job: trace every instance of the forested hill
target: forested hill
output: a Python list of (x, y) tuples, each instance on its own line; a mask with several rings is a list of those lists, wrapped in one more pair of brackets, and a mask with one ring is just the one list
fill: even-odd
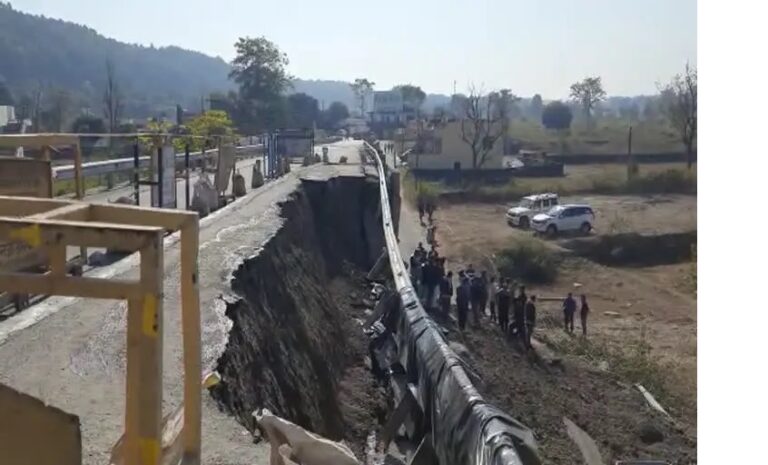
[(228, 79), (229, 66), (224, 60), (176, 47), (155, 48), (128, 44), (104, 37), (88, 27), (60, 20), (27, 14), (13, 9), (10, 4), (0, 3), (0, 79), (4, 79), (15, 94), (27, 93), (39, 85), (64, 88), (72, 92), (75, 98), (85, 104), (99, 101), (106, 78), (106, 61), (108, 57), (114, 64), (117, 77), (126, 94), (128, 107), (144, 103), (199, 105), (201, 96), (217, 90), (226, 90), (234, 86)]
[[(200, 107), (201, 99), (213, 92), (225, 92), (236, 87), (228, 77), (230, 65), (222, 59), (173, 46), (157, 48), (124, 43), (103, 36), (86, 26), (18, 11), (0, 0), (0, 83), (5, 83), (17, 103), (25, 96), (30, 97), (39, 89), (43, 89), (43, 100), (53, 98), (62, 89), (69, 93), (70, 110), (89, 108), (96, 114), (102, 114), (101, 102), (106, 80), (106, 63), (109, 59), (114, 67), (117, 81), (124, 100), (124, 117), (144, 117), (173, 114), (176, 103), (196, 111)], [(351, 108), (355, 108), (355, 100), (348, 82), (331, 80), (294, 79), (291, 92), (304, 92), (317, 99), (321, 106), (328, 107), (333, 101), (339, 101)], [(428, 94), (424, 106), (425, 111), (437, 106), (448, 106), (449, 96)]]

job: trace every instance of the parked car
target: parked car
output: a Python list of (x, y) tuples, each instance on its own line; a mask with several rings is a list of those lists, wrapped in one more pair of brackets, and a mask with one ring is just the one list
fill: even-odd
[(559, 199), (557, 194), (553, 193), (544, 193), (523, 197), (518, 205), (509, 209), (506, 214), (507, 223), (511, 226), (517, 226), (526, 229), (530, 226), (531, 219), (537, 214), (549, 211), (553, 207), (559, 205)]
[(594, 222), (594, 212), (590, 205), (583, 204), (567, 204), (554, 207), (546, 213), (537, 214), (533, 218), (531, 223), (532, 227), (535, 232), (554, 236), (561, 232), (575, 231), (579, 231), (584, 234), (588, 234), (592, 229)]

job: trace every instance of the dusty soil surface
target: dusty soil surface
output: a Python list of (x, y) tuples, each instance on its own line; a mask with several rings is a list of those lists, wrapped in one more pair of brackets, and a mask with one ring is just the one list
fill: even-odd
[[(551, 285), (529, 287), (529, 293), (535, 293), (542, 297), (560, 297), (570, 292), (587, 294), (592, 308), (589, 324), (591, 333), (621, 345), (627, 340), (643, 338), (651, 345), (653, 354), (674, 365), (669, 375), (681, 383), (676, 383), (678, 394), (695, 404), (696, 380), (696, 305), (695, 290), (688, 279), (693, 264), (687, 263), (640, 268), (605, 267), (585, 259), (574, 258), (563, 261), (558, 279)], [(533, 233), (506, 226), (503, 217), (503, 207), (471, 204), (445, 206), (438, 211), (438, 234), (443, 254), (454, 259), (455, 268), (471, 263), (493, 271), (492, 259), (495, 252), (502, 249), (515, 237), (530, 237)], [(691, 196), (627, 197), (602, 196), (589, 199), (598, 212), (596, 235), (600, 235), (606, 214), (631, 209), (619, 232), (636, 231), (649, 233), (683, 231), (696, 229), (696, 198)], [(551, 312), (559, 319), (559, 303), (540, 302), (540, 312)], [(566, 239), (544, 242), (554, 246)], [(695, 409), (690, 417), (695, 424)]]
[[(588, 294), (591, 307), (588, 340), (620, 349), (633, 347), (641, 341), (650, 348), (653, 359), (657, 361), (670, 392), (654, 393), (675, 420), (675, 427), (651, 410), (639, 392), (623, 377), (576, 350), (581, 336), (567, 336), (562, 329), (560, 303), (556, 301), (539, 301), (537, 335), (563, 362), (563, 370), (542, 364), (516, 350), (502, 336), (499, 330), (488, 323), (480, 330), (463, 336), (451, 331), (449, 337), (467, 345), (474, 366), (485, 382), (479, 388), (488, 398), (531, 427), (536, 432), (544, 463), (580, 463), (580, 454), (566, 432), (562, 417), (568, 417), (595, 439), (606, 463), (628, 458), (658, 458), (681, 464), (696, 463), (696, 307), (695, 291), (687, 278), (693, 264), (687, 263), (641, 268), (606, 267), (582, 258), (570, 257), (562, 262), (558, 279), (550, 285), (528, 287), (528, 295), (559, 298), (570, 292)], [(485, 204), (443, 205), (436, 215), (441, 255), (448, 257), (448, 269), (458, 270), (472, 263), (476, 268), (494, 271), (492, 256), (516, 237), (530, 237), (532, 233), (507, 226), (504, 219), (505, 207)], [(696, 230), (696, 198), (688, 196), (622, 197), (596, 196), (563, 201), (588, 201), (598, 210), (597, 234), (635, 231), (653, 233)], [(638, 435), (639, 428), (649, 423), (660, 429), (665, 437), (663, 442), (651, 445), (643, 444)], [(622, 216), (615, 226), (607, 220), (614, 214)], [(558, 250), (562, 240), (544, 242)]]
[[(563, 421), (566, 416), (590, 435), (596, 443), (605, 463), (613, 463), (617, 460), (648, 458), (662, 459), (674, 464), (687, 464), (696, 462), (696, 437), (679, 431), (649, 408), (637, 390), (608, 373), (600, 372), (575, 360), (566, 359), (560, 368), (536, 362), (533, 356), (522, 353), (516, 346), (503, 338), (500, 331), (486, 320), (480, 329), (469, 331), (463, 335), (455, 331), (449, 332), (449, 338), (464, 343), (470, 354), (470, 363), (483, 379), (478, 388), (485, 397), (531, 428), (535, 433), (543, 463), (569, 465), (581, 462), (581, 455), (578, 448), (568, 436)], [(654, 444), (645, 444), (640, 438), (640, 429), (649, 424), (663, 433), (664, 440)]]

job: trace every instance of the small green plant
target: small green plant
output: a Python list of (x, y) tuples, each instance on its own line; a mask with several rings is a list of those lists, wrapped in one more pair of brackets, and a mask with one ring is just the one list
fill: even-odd
[(539, 284), (550, 283), (554, 281), (558, 274), (558, 266), (561, 260), (550, 248), (537, 239), (533, 238), (518, 238), (510, 246), (497, 253), (495, 263), (497, 268), (502, 276), (525, 282)]

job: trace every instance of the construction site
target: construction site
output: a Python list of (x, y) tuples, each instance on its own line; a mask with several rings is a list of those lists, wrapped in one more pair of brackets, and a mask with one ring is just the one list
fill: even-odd
[[(276, 153), (277, 140), (244, 146), (222, 138), (208, 152), (196, 155), (167, 149), (173, 135), (155, 137), (148, 155), (125, 160), (131, 174), (125, 185), (106, 191), (86, 192), (83, 179), (104, 167), (80, 159), (79, 135), (38, 135), (0, 136), (0, 146), (26, 155), (1, 158), (0, 235), (0, 290), (3, 302), (0, 324), (0, 444), (4, 463), (17, 465), (144, 464), (392, 464), (696, 463), (695, 425), (674, 417), (644, 388), (627, 384), (610, 372), (567, 359), (554, 344), (537, 343), (533, 352), (522, 351), (486, 325), (482, 331), (458, 332), (455, 321), (428, 314), (410, 278), (406, 258), (427, 233), (403, 199), (394, 146), (369, 140), (312, 141), (303, 158)], [(57, 173), (72, 173), (74, 194), (55, 197), (50, 186)], [(466, 259), (450, 241), (461, 235), (437, 236), (456, 260)], [(51, 162), (68, 147), (74, 148), (74, 165)], [(450, 209), (437, 217), (450, 228)]]

